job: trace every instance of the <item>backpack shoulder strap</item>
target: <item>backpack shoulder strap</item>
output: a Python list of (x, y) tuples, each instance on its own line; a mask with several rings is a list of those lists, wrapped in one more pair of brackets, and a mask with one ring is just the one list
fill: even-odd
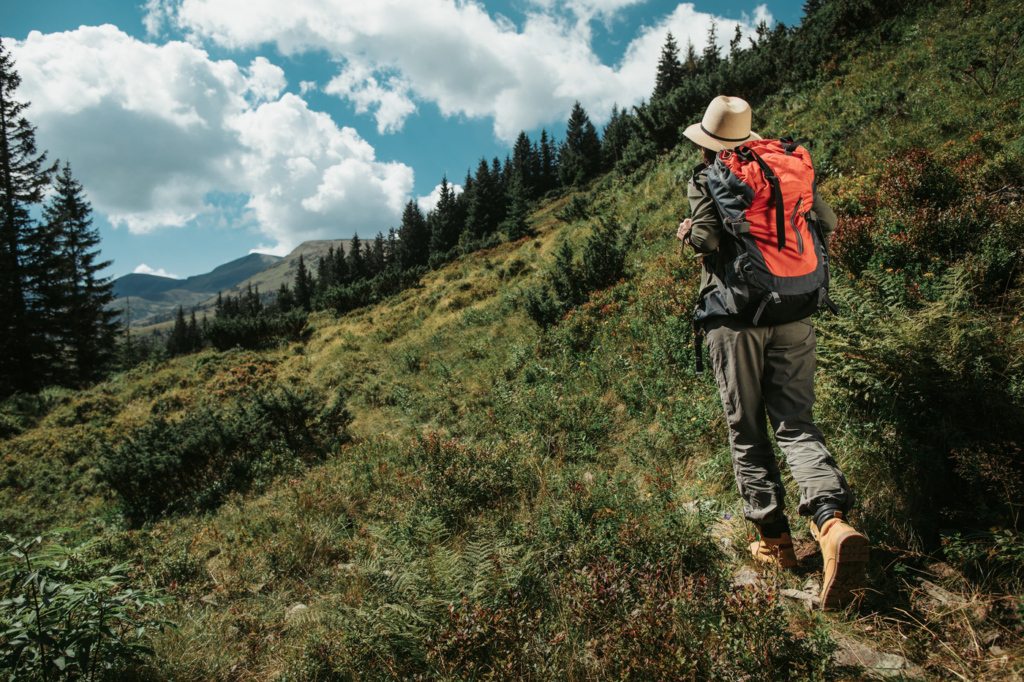
[(737, 154), (742, 158), (755, 161), (761, 169), (770, 186), (775, 207), (778, 248), (780, 252), (784, 249), (786, 240), (785, 213), (781, 182), (771, 167), (754, 151), (744, 145), (737, 150)]

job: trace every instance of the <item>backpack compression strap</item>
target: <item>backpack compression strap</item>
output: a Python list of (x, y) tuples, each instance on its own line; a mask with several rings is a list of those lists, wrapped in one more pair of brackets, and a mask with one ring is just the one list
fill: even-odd
[(781, 189), (781, 182), (771, 168), (758, 154), (748, 147), (744, 146), (737, 150), (738, 155), (748, 160), (752, 159), (757, 162), (770, 186), (772, 191), (772, 196), (775, 206), (778, 249), (781, 252), (785, 246), (786, 239), (785, 232), (785, 213), (783, 195)]

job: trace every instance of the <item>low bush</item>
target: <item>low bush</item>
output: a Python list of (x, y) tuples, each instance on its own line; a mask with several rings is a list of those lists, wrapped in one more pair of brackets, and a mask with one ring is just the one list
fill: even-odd
[(345, 406), (346, 394), (340, 393), (327, 397), (312, 389), (294, 391), (281, 387), (267, 394), (251, 392), (224, 408), (200, 407), (175, 420), (158, 415), (131, 431), (118, 442), (104, 446), (100, 462), (103, 478), (116, 493), (127, 516), (136, 521), (150, 520), (171, 512), (214, 508), (230, 491), (247, 489), (252, 483), (266, 484), (275, 476), (321, 458), (348, 438), (346, 429), (353, 418)]
[(269, 347), (281, 341), (295, 341), (300, 339), (306, 324), (307, 314), (301, 310), (294, 310), (289, 312), (273, 314), (262, 313), (255, 315), (232, 317), (218, 317), (207, 324), (205, 332), (206, 338), (214, 348), (220, 351), (238, 347), (254, 350)]
[(629, 230), (622, 230), (617, 221), (601, 219), (585, 243), (581, 260), (577, 260), (572, 245), (565, 240), (557, 253), (554, 268), (548, 273), (546, 283), (537, 289), (525, 293), (525, 307), (529, 315), (538, 325), (545, 327), (553, 325), (570, 310), (584, 303), (591, 293), (610, 286), (626, 275), (626, 257), (634, 245), (639, 224), (635, 221)]

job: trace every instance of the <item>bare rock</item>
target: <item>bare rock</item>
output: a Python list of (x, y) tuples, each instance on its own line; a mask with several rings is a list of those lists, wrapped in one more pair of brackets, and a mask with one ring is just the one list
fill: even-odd
[(294, 618), (303, 612), (309, 609), (307, 606), (301, 603), (298, 603), (289, 608), (285, 615), (285, 624), (289, 623), (294, 620)]
[(754, 568), (744, 567), (735, 572), (733, 576), (733, 588), (741, 588), (749, 586), (756, 586), (762, 583), (761, 577)]
[(924, 676), (924, 671), (918, 666), (899, 654), (878, 651), (863, 643), (847, 637), (839, 636), (836, 640), (838, 647), (834, 655), (834, 659), (837, 664), (845, 666), (855, 666), (864, 669), (867, 674), (872, 677), (892, 677), (915, 678)]

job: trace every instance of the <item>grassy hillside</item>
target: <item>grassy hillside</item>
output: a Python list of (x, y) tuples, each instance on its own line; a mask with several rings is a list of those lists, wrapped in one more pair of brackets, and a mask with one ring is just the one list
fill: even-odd
[[(865, 671), (849, 664), (857, 645), (893, 654), (909, 678), (1002, 680), (1024, 676), (1024, 545), (1019, 516), (1024, 495), (1019, 427), (1024, 421), (1020, 274), (1024, 236), (1020, 2), (928, 7), (848, 44), (853, 57), (801, 92), (782, 92), (757, 113), (762, 135), (794, 132), (813, 139), (823, 193), (837, 208), (835, 295), (843, 312), (820, 320), (817, 418), (859, 499), (852, 518), (873, 540), (869, 591), (847, 611), (821, 615), (786, 597), (820, 576), (821, 558), (803, 523), (795, 524), (800, 570), (766, 574), (752, 587), (735, 587), (751, 528), (742, 521), (714, 379), (694, 376), (689, 316), (696, 294), (697, 264), (679, 256), (674, 227), (686, 212), (685, 185), (697, 154), (680, 146), (628, 177), (610, 174), (582, 192), (539, 207), (529, 220), (537, 236), (462, 257), (385, 304), (341, 316), (313, 315), (305, 341), (267, 352), (209, 352), (138, 368), (84, 391), (55, 390), (11, 400), (0, 410), (0, 529), (22, 536), (62, 527), (65, 544), (91, 540), (80, 556), (102, 568), (124, 563), (125, 583), (169, 598), (146, 612), (177, 627), (151, 633), (155, 656), (110, 675), (151, 680), (264, 679), (859, 679)], [(530, 319), (529, 306), (553, 279), (556, 256), (567, 242), (578, 255), (608, 250), (635, 225), (624, 276), (545, 329)], [(1004, 57), (994, 89), (976, 85), (997, 58)]]

